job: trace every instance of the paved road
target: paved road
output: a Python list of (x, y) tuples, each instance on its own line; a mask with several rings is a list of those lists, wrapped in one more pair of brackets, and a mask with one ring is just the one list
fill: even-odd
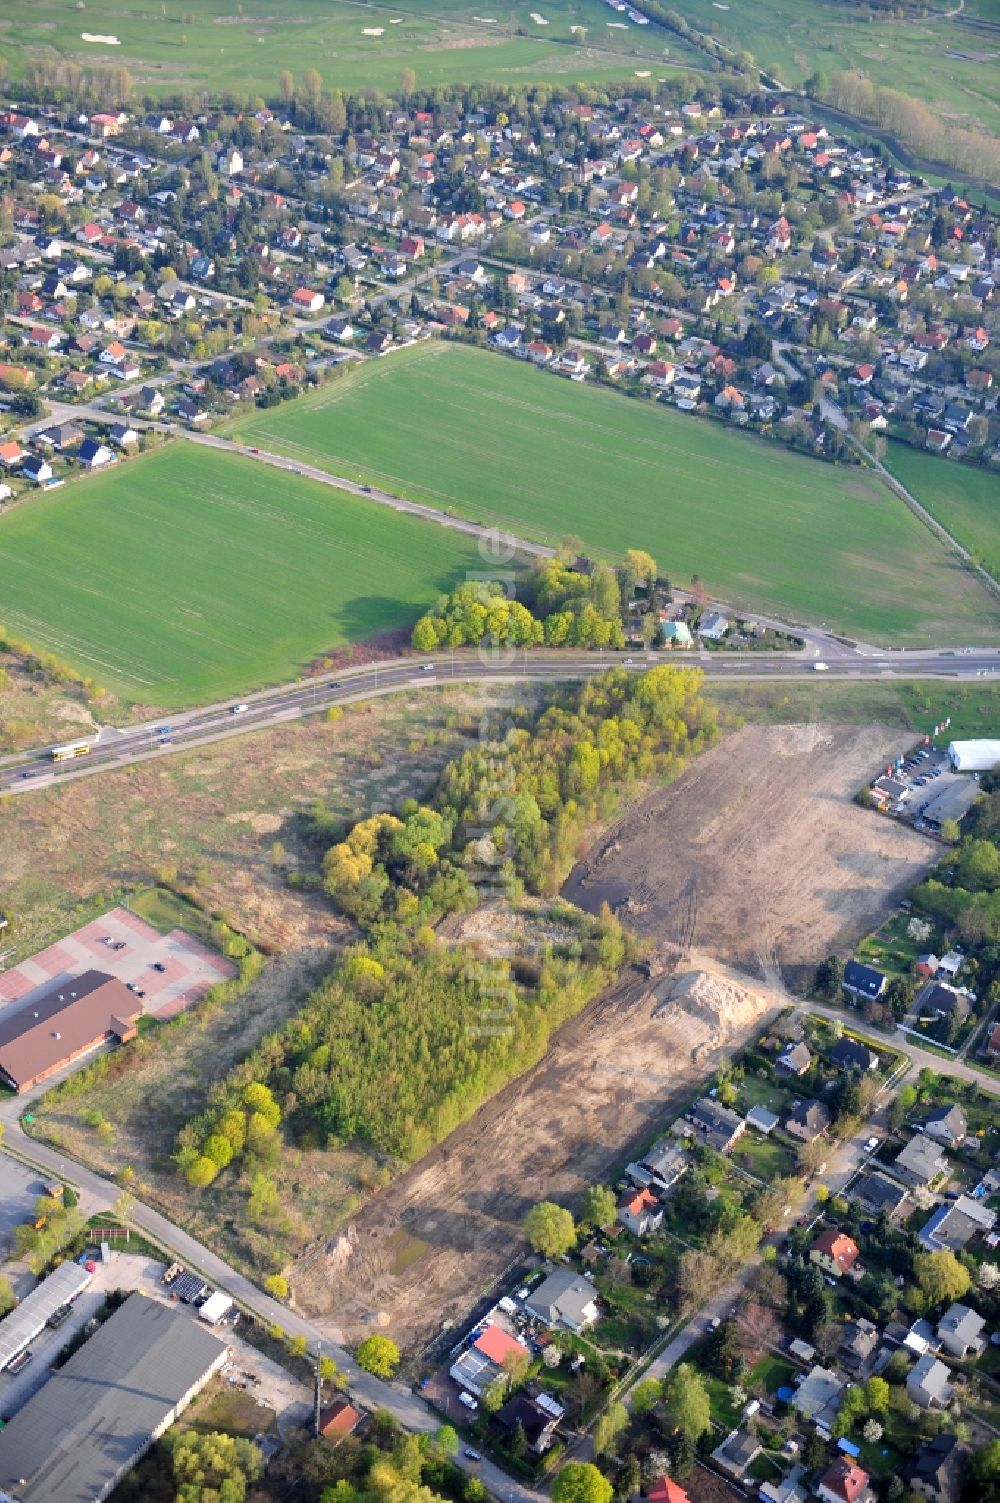
[[(263, 1322), (279, 1326), (288, 1336), (304, 1336), (311, 1348), (333, 1358), (348, 1381), (352, 1397), (369, 1409), (387, 1409), (408, 1431), (432, 1431), (442, 1423), (441, 1417), (403, 1383), (386, 1383), (360, 1370), (351, 1353), (331, 1341), (315, 1324), (272, 1299), (210, 1249), (137, 1198), (130, 1219), (133, 1226), (224, 1291)], [(23, 1097), (0, 1102), (0, 1118), (5, 1122), (6, 1136), (2, 1151), (28, 1162), (47, 1176), (57, 1177), (81, 1191), (98, 1210), (111, 1209), (120, 1191), (115, 1184), (55, 1150), (26, 1136), (17, 1118), (24, 1105)], [(474, 1475), (480, 1476), (491, 1492), (506, 1503), (542, 1503), (542, 1495), (511, 1478), (488, 1460), (473, 1464), (459, 1452), (458, 1464)]]
[[(570, 653), (535, 649), (481, 656), (474, 651), (439, 654), (423, 659), (402, 659), (277, 687), (251, 696), (244, 702), (223, 704), (172, 714), (160, 721), (123, 728), (103, 727), (95, 740), (74, 742), (89, 749), (73, 760), (54, 761), (48, 747), (0, 757), (0, 792), (24, 795), (76, 778), (287, 722), (331, 707), (406, 691), (424, 691), (452, 682), (497, 681), (516, 682), (578, 680), (615, 664), (639, 673), (653, 663), (678, 662), (670, 654)], [(825, 677), (855, 680), (940, 677), (964, 680), (1000, 673), (1000, 648), (898, 651), (854, 650), (830, 643), (839, 655), (829, 652)], [(705, 652), (689, 654), (680, 661), (702, 668), (708, 676), (725, 680), (812, 679), (815, 661), (800, 653), (745, 654)]]

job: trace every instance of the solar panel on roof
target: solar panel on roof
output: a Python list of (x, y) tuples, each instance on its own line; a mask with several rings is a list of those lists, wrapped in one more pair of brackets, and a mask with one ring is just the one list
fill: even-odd
[(171, 1288), (171, 1293), (177, 1296), (183, 1303), (193, 1303), (203, 1296), (208, 1290), (207, 1282), (198, 1275), (189, 1272), (185, 1272), (177, 1277)]

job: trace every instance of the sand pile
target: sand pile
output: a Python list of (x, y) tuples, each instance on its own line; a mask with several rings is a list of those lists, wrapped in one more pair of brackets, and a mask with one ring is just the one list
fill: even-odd
[(712, 965), (711, 967), (697, 966), (679, 972), (656, 988), (657, 999), (652, 1015), (669, 1027), (679, 1049), (689, 1050), (692, 1061), (697, 1061), (726, 1043), (731, 1035), (752, 1025), (777, 1000), (765, 990), (749, 987), (738, 978)]

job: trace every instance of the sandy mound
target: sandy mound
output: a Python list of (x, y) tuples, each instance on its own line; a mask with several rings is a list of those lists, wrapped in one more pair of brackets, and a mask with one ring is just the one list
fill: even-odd
[(689, 1052), (691, 1063), (698, 1063), (729, 1042), (731, 1038), (749, 1028), (767, 1011), (788, 1001), (782, 992), (766, 986), (752, 986), (714, 961), (700, 956), (654, 989), (653, 1017), (666, 1027), (672, 1050)]

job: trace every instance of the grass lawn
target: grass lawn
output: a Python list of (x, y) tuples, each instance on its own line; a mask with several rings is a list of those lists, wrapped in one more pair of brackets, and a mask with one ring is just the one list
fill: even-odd
[(744, 1113), (756, 1106), (762, 1106), (780, 1116), (785, 1115), (790, 1109), (796, 1093), (770, 1079), (763, 1079), (749, 1068), (743, 1080), (739, 1085), (738, 1109)]
[(720, 1379), (704, 1372), (699, 1372), (709, 1394), (712, 1420), (726, 1433), (738, 1426), (742, 1415), (742, 1409), (732, 1402), (730, 1386)]
[(748, 1132), (739, 1141), (733, 1151), (733, 1161), (749, 1173), (766, 1182), (791, 1175), (795, 1167), (794, 1153), (786, 1146), (771, 1138), (758, 1138), (755, 1134)]
[(48, 495), (37, 496), (0, 519), (0, 593), (4, 624), (39, 648), (47, 648), (124, 697), (167, 708), (210, 699), (295, 676), (317, 653), (412, 622), (423, 606), (481, 564), (474, 542), (301, 477), (283, 475), (250, 460), (181, 441)]
[(998, 612), (988, 596), (884, 485), (858, 469), (833, 466), (705, 421), (573, 383), (468, 346), (434, 342), (364, 366), (346, 379), (279, 409), (256, 411), (232, 425), (244, 440), (456, 513), (552, 543), (576, 534), (590, 551), (617, 558), (629, 547), (648, 548), (672, 578), (685, 582), (695, 573), (727, 601), (830, 625), (863, 638), (911, 644), (983, 638), (995, 632)]
[(783, 724), (823, 721), (866, 725), (876, 721), (930, 735), (935, 725), (950, 716), (952, 724), (935, 742), (945, 747), (950, 739), (973, 738), (994, 735), (1000, 718), (1000, 685), (983, 682), (963, 685), (931, 680), (869, 682), (799, 681), (784, 684), (760, 683), (724, 684), (714, 680), (705, 683), (708, 697), (740, 718), (754, 723)]
[(792, 1362), (773, 1354), (769, 1353), (761, 1357), (751, 1368), (744, 1385), (762, 1383), (768, 1394), (775, 1394), (780, 1387), (791, 1384), (792, 1379), (799, 1370)]
[(918, 954), (931, 948), (930, 941), (920, 944), (908, 935), (907, 927), (912, 914), (896, 914), (876, 933), (863, 940), (857, 948), (857, 957), (867, 964), (876, 966), (887, 975), (910, 977), (913, 973), (913, 966)]
[(128, 907), (162, 934), (166, 934), (177, 928), (181, 928), (211, 944), (211, 924), (206, 914), (192, 903), (170, 890), (162, 887), (154, 887), (134, 894), (128, 901)]
[(894, 474), (949, 532), (996, 578), (1000, 578), (1000, 474), (918, 451), (903, 443), (892, 442), (889, 449), (888, 464)]
[(220, 1378), (215, 1378), (193, 1404), (182, 1419), (182, 1426), (203, 1433), (217, 1431), (248, 1438), (277, 1431), (276, 1414), (269, 1406), (259, 1403), (249, 1391), (237, 1389), (228, 1385)]
[(918, 96), (936, 116), (954, 123), (970, 124), (1000, 135), (1000, 93), (993, 45), (955, 21), (926, 17), (864, 24), (855, 8), (833, 6), (820, 0), (745, 0), (722, 7), (713, 0), (678, 0), (676, 8), (695, 28), (710, 32), (727, 45), (751, 51), (760, 66), (773, 71), (786, 86), (800, 83), (817, 67), (829, 76), (844, 68), (858, 68), (876, 83)]
[[(306, 68), (317, 68), (327, 88), (398, 90), (402, 68), (413, 67), (418, 87), (483, 79), (510, 81), (518, 87), (546, 80), (566, 83), (627, 77), (655, 66), (658, 78), (675, 62), (705, 61), (701, 53), (658, 27), (638, 27), (611, 12), (598, 0), (565, 0), (542, 14), (547, 25), (533, 20), (531, 0), (507, 0), (485, 9), (473, 0), (435, 0), (434, 4), (351, 3), (347, 0), (301, 0), (278, 9), (266, 0), (247, 0), (237, 7), (225, 0), (89, 0), (84, 14), (74, 0), (38, 0), (37, 5), (15, 7), (4, 22), (4, 51), (16, 76), (36, 57), (60, 57), (86, 64), (124, 64), (144, 92), (231, 91), (277, 97), (280, 70), (289, 69), (298, 80)], [(118, 38), (118, 45), (83, 40), (83, 35)], [(573, 26), (586, 27), (583, 46)]]

